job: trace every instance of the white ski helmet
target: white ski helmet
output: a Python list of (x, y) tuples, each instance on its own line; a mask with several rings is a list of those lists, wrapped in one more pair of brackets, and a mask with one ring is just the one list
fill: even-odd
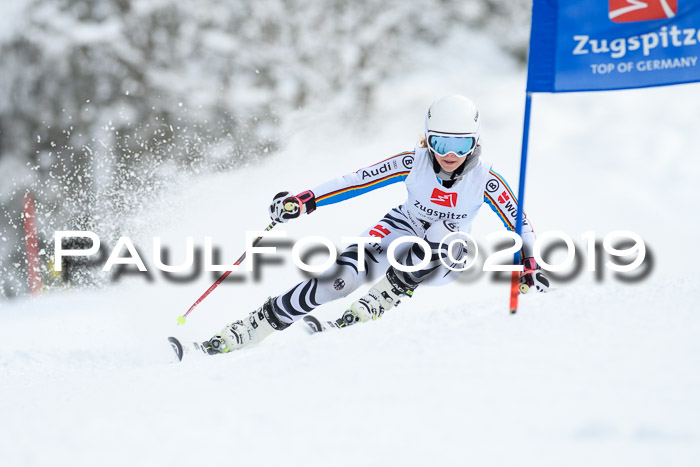
[(475, 151), (479, 141), (480, 119), (479, 111), (471, 100), (461, 95), (453, 94), (438, 99), (432, 103), (426, 116), (425, 124), (426, 142), (430, 151), (442, 155), (453, 153), (460, 157), (468, 157)]

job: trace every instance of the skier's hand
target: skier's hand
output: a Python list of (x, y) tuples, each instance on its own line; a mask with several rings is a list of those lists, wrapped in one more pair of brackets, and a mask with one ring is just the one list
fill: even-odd
[(527, 293), (532, 289), (545, 294), (548, 290), (550, 285), (549, 280), (544, 273), (536, 263), (533, 257), (525, 258), (523, 262), (524, 270), (520, 278), (520, 290), (523, 294)]
[(292, 219), (298, 218), (303, 213), (311, 213), (316, 209), (315, 197), (312, 192), (307, 190), (296, 196), (290, 196), (289, 191), (281, 192), (275, 195), (269, 209), (270, 216), (273, 221), (280, 223), (284, 223)]

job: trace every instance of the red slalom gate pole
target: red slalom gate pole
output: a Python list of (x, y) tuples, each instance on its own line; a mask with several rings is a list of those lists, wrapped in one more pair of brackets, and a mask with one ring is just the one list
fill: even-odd
[(26, 255), (28, 282), (29, 290), (32, 295), (38, 295), (41, 291), (42, 285), (38, 246), (38, 239), (36, 219), (35, 199), (28, 190), (23, 197), (22, 212), (24, 223), (24, 227), (26, 247)]
[(513, 271), (511, 279), (510, 304), (509, 308), (511, 314), (516, 314), (518, 307), (518, 300), (520, 292), (519, 286), (520, 282), (520, 275), (518, 271)]
[[(193, 310), (200, 303), (229, 276), (232, 271), (225, 271), (203, 295), (199, 297), (189, 309), (182, 315), (177, 317), (177, 321), (179, 325), (184, 325), (186, 322), (186, 318)], [(246, 251), (244, 251), (237, 261), (232, 265), (236, 266), (240, 265), (246, 257)], [(277, 224), (274, 220), (264, 231), (270, 231)], [(256, 246), (263, 237), (259, 236), (253, 241), (251, 246)]]

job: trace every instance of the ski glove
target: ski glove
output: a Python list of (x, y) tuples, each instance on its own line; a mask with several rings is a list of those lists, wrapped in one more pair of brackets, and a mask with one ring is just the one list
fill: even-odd
[(284, 223), (292, 219), (298, 218), (303, 213), (312, 213), (316, 208), (315, 196), (311, 191), (307, 190), (296, 196), (291, 196), (288, 191), (281, 192), (275, 195), (269, 209), (270, 216), (272, 220), (278, 223)]
[(520, 278), (520, 290), (523, 294), (527, 293), (532, 289), (533, 289), (539, 292), (546, 293), (549, 288), (549, 280), (544, 273), (536, 263), (534, 257), (524, 258), (523, 262), (524, 270)]

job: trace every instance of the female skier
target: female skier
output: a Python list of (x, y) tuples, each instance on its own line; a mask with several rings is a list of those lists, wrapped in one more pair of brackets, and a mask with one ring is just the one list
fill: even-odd
[[(468, 232), (472, 222), (482, 204), (487, 203), (510, 231), (515, 229), (517, 206), (515, 197), (502, 176), (492, 170), (490, 164), (480, 159), (480, 114), (471, 100), (459, 95), (451, 95), (436, 100), (429, 108), (425, 122), (425, 135), (414, 150), (401, 153), (351, 174), (329, 181), (295, 196), (283, 191), (275, 196), (270, 207), (270, 217), (277, 222), (286, 222), (323, 206), (336, 203), (393, 183), (404, 182), (409, 193), (406, 202), (390, 211), (378, 222), (364, 232), (361, 237), (375, 237), (377, 242), (364, 245), (364, 272), (357, 261), (361, 258), (358, 245), (349, 246), (338, 258), (335, 265), (318, 277), (301, 282), (279, 296), (269, 298), (245, 319), (228, 325), (203, 345), (210, 354), (229, 352), (259, 342), (276, 330), (283, 330), (322, 304), (347, 296), (365, 282), (381, 277), (362, 298), (351, 304), (338, 322), (340, 326), (377, 319), (407, 296), (411, 297), (418, 286), (428, 280), (445, 283), (455, 278), (458, 274), (442, 264), (448, 256), (447, 245), (440, 242), (447, 235), (457, 231)], [(415, 272), (403, 272), (389, 265), (387, 250), (392, 241), (403, 236), (413, 236), (424, 239), (430, 247), (432, 254), (427, 266)], [(532, 289), (547, 292), (549, 283), (532, 256), (535, 235), (529, 221), (525, 217), (522, 231), (524, 272), (521, 277), (521, 293)], [(397, 260), (408, 267), (424, 261), (425, 252), (418, 244), (413, 245), (396, 254)], [(466, 253), (462, 250), (450, 255), (458, 261)]]

